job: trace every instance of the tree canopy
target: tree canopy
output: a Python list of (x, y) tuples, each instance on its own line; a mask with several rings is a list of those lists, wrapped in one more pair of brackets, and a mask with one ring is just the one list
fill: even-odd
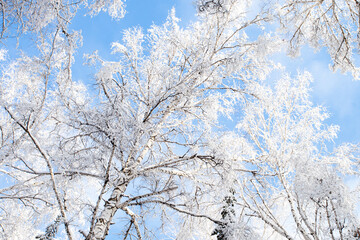
[[(125, 4), (123, 0), (52, 0), (14, 1), (0, 1), (1, 23), (0, 82), (0, 239), (82, 239), (91, 240), (110, 239), (109, 231), (116, 231), (124, 239), (215, 239), (219, 240), (252, 239), (359, 239), (359, 145), (352, 143), (333, 144), (340, 128), (327, 122), (330, 115), (324, 107), (313, 103), (310, 94), (313, 79), (310, 72), (287, 73), (285, 67), (271, 56), (285, 49), (295, 59), (303, 45), (327, 50), (332, 61), (331, 69), (351, 73), (355, 81), (359, 79), (359, 69), (356, 60), (359, 43), (360, 2), (353, 0), (271, 0), (267, 1), (235, 0), (199, 0), (195, 2), (196, 16), (194, 21), (182, 26), (173, 7), (162, 25), (154, 24), (146, 30), (136, 27), (123, 31), (123, 38), (112, 44), (111, 50), (116, 60), (108, 60), (95, 51), (86, 55), (86, 63), (97, 72), (84, 82), (73, 78), (75, 55), (82, 42), (81, 29), (72, 28), (73, 17), (85, 13), (94, 17), (103, 10), (116, 20), (126, 21)], [(12, 58), (5, 43), (12, 37), (36, 50), (30, 55), (25, 52), (19, 57)], [(276, 80), (272, 76), (273, 72), (281, 72)]]

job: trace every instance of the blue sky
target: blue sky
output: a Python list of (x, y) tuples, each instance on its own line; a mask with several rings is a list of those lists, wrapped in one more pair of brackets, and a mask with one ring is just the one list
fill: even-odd
[(309, 71), (312, 75), (314, 79), (312, 86), (312, 100), (314, 104), (325, 106), (330, 114), (330, 118), (325, 122), (328, 124), (335, 124), (340, 126), (340, 130), (336, 144), (340, 144), (346, 142), (356, 143), (360, 142), (360, 124), (359, 120), (360, 116), (360, 81), (354, 81), (350, 73), (344, 74), (338, 71), (333, 73), (329, 68), (331, 60), (325, 49), (322, 49), (314, 54), (314, 49), (307, 47), (303, 47), (300, 57), (294, 59), (288, 57), (284, 54), (278, 54), (276, 58), (285, 66), (287, 71), (294, 76), (299, 71)]
[(75, 77), (86, 78), (83, 74), (78, 73), (81, 68), (83, 54), (91, 53), (96, 50), (98, 50), (100, 56), (107, 59), (115, 57), (110, 54), (111, 50), (110, 48), (112, 42), (121, 41), (123, 32), (126, 29), (136, 27), (140, 27), (145, 30), (149, 28), (153, 24), (161, 25), (166, 19), (168, 14), (172, 7), (175, 7), (177, 14), (182, 20), (180, 24), (184, 26), (193, 19), (195, 19), (195, 9), (192, 0), (153, 0), (149, 1), (139, 0), (130, 0), (126, 2), (126, 10), (127, 12), (124, 18), (118, 21), (114, 21), (105, 13), (101, 13), (94, 17), (88, 15), (84, 16), (84, 12), (80, 12), (74, 20), (71, 26), (73, 29), (77, 30), (81, 29), (83, 37), (83, 47), (78, 50), (75, 71)]

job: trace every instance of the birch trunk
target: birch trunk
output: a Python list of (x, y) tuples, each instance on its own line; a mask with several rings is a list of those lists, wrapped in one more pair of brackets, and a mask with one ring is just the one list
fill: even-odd
[[(125, 175), (119, 182), (116, 187), (113, 191), (108, 201), (105, 202), (104, 209), (101, 213), (96, 222), (94, 228), (93, 232), (90, 232), (86, 240), (104, 240), (108, 233), (111, 222), (116, 212), (119, 208), (120, 202), (123, 195), (126, 190), (127, 186), (132, 175), (133, 175), (131, 170), (137, 167), (142, 161), (153, 145), (155, 139), (155, 135), (152, 135), (148, 140), (144, 148), (134, 162), (130, 162), (131, 167), (126, 166), (124, 171)], [(168, 113), (164, 115), (164, 119), (170, 114)]]
[(97, 220), (95, 224), (93, 233), (89, 233), (87, 240), (104, 240), (108, 234), (109, 228), (113, 218), (116, 212), (119, 208), (119, 204), (123, 195), (126, 190), (128, 183), (124, 178), (115, 188), (112, 193), (108, 200), (105, 202), (104, 209), (101, 213)]

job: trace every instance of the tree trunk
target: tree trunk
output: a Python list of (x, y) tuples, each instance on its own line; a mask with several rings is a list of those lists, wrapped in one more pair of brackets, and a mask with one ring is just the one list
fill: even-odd
[(94, 228), (93, 232), (88, 234), (87, 240), (104, 240), (108, 234), (109, 228), (112, 221), (113, 217), (118, 209), (119, 209), (119, 205), (123, 195), (126, 190), (128, 183), (125, 179), (123, 181), (119, 181), (121, 182), (116, 186), (108, 200), (105, 202), (104, 209), (101, 213), (96, 222)]
[(104, 240), (108, 234), (109, 228), (114, 215), (119, 208), (120, 202), (125, 191), (130, 181), (133, 176), (131, 169), (132, 169), (139, 165), (148, 152), (152, 146), (154, 142), (155, 137), (153, 134), (148, 140), (144, 148), (141, 153), (134, 162), (131, 162), (132, 165), (131, 168), (126, 168), (122, 170), (125, 175), (122, 179), (119, 180), (117, 185), (113, 191), (109, 199), (105, 202), (104, 209), (99, 216), (96, 221), (93, 231), (90, 231), (86, 239), (87, 240)]

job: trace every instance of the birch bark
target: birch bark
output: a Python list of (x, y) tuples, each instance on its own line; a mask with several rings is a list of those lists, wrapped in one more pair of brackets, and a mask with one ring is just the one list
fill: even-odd
[(120, 207), (121, 200), (131, 179), (134, 177), (133, 170), (134, 165), (136, 167), (143, 159), (148, 152), (151, 148), (154, 142), (155, 137), (153, 136), (149, 138), (149, 139), (146, 145), (139, 156), (137, 158), (135, 162), (133, 162), (132, 166), (128, 167), (123, 170), (125, 176), (119, 180), (117, 185), (109, 198), (105, 203), (104, 208), (97, 220), (94, 227), (94, 231), (89, 233), (87, 240), (101, 240), (105, 239), (108, 234), (109, 229), (113, 218), (115, 214)]
[(87, 240), (103, 240), (108, 234), (109, 228), (113, 218), (119, 207), (118, 207), (124, 193), (125, 192), (128, 185), (128, 181), (126, 177), (124, 177), (124, 178), (120, 180), (118, 185), (116, 186), (108, 200), (105, 203), (104, 209), (101, 213), (97, 220), (94, 228), (94, 232), (89, 234)]

